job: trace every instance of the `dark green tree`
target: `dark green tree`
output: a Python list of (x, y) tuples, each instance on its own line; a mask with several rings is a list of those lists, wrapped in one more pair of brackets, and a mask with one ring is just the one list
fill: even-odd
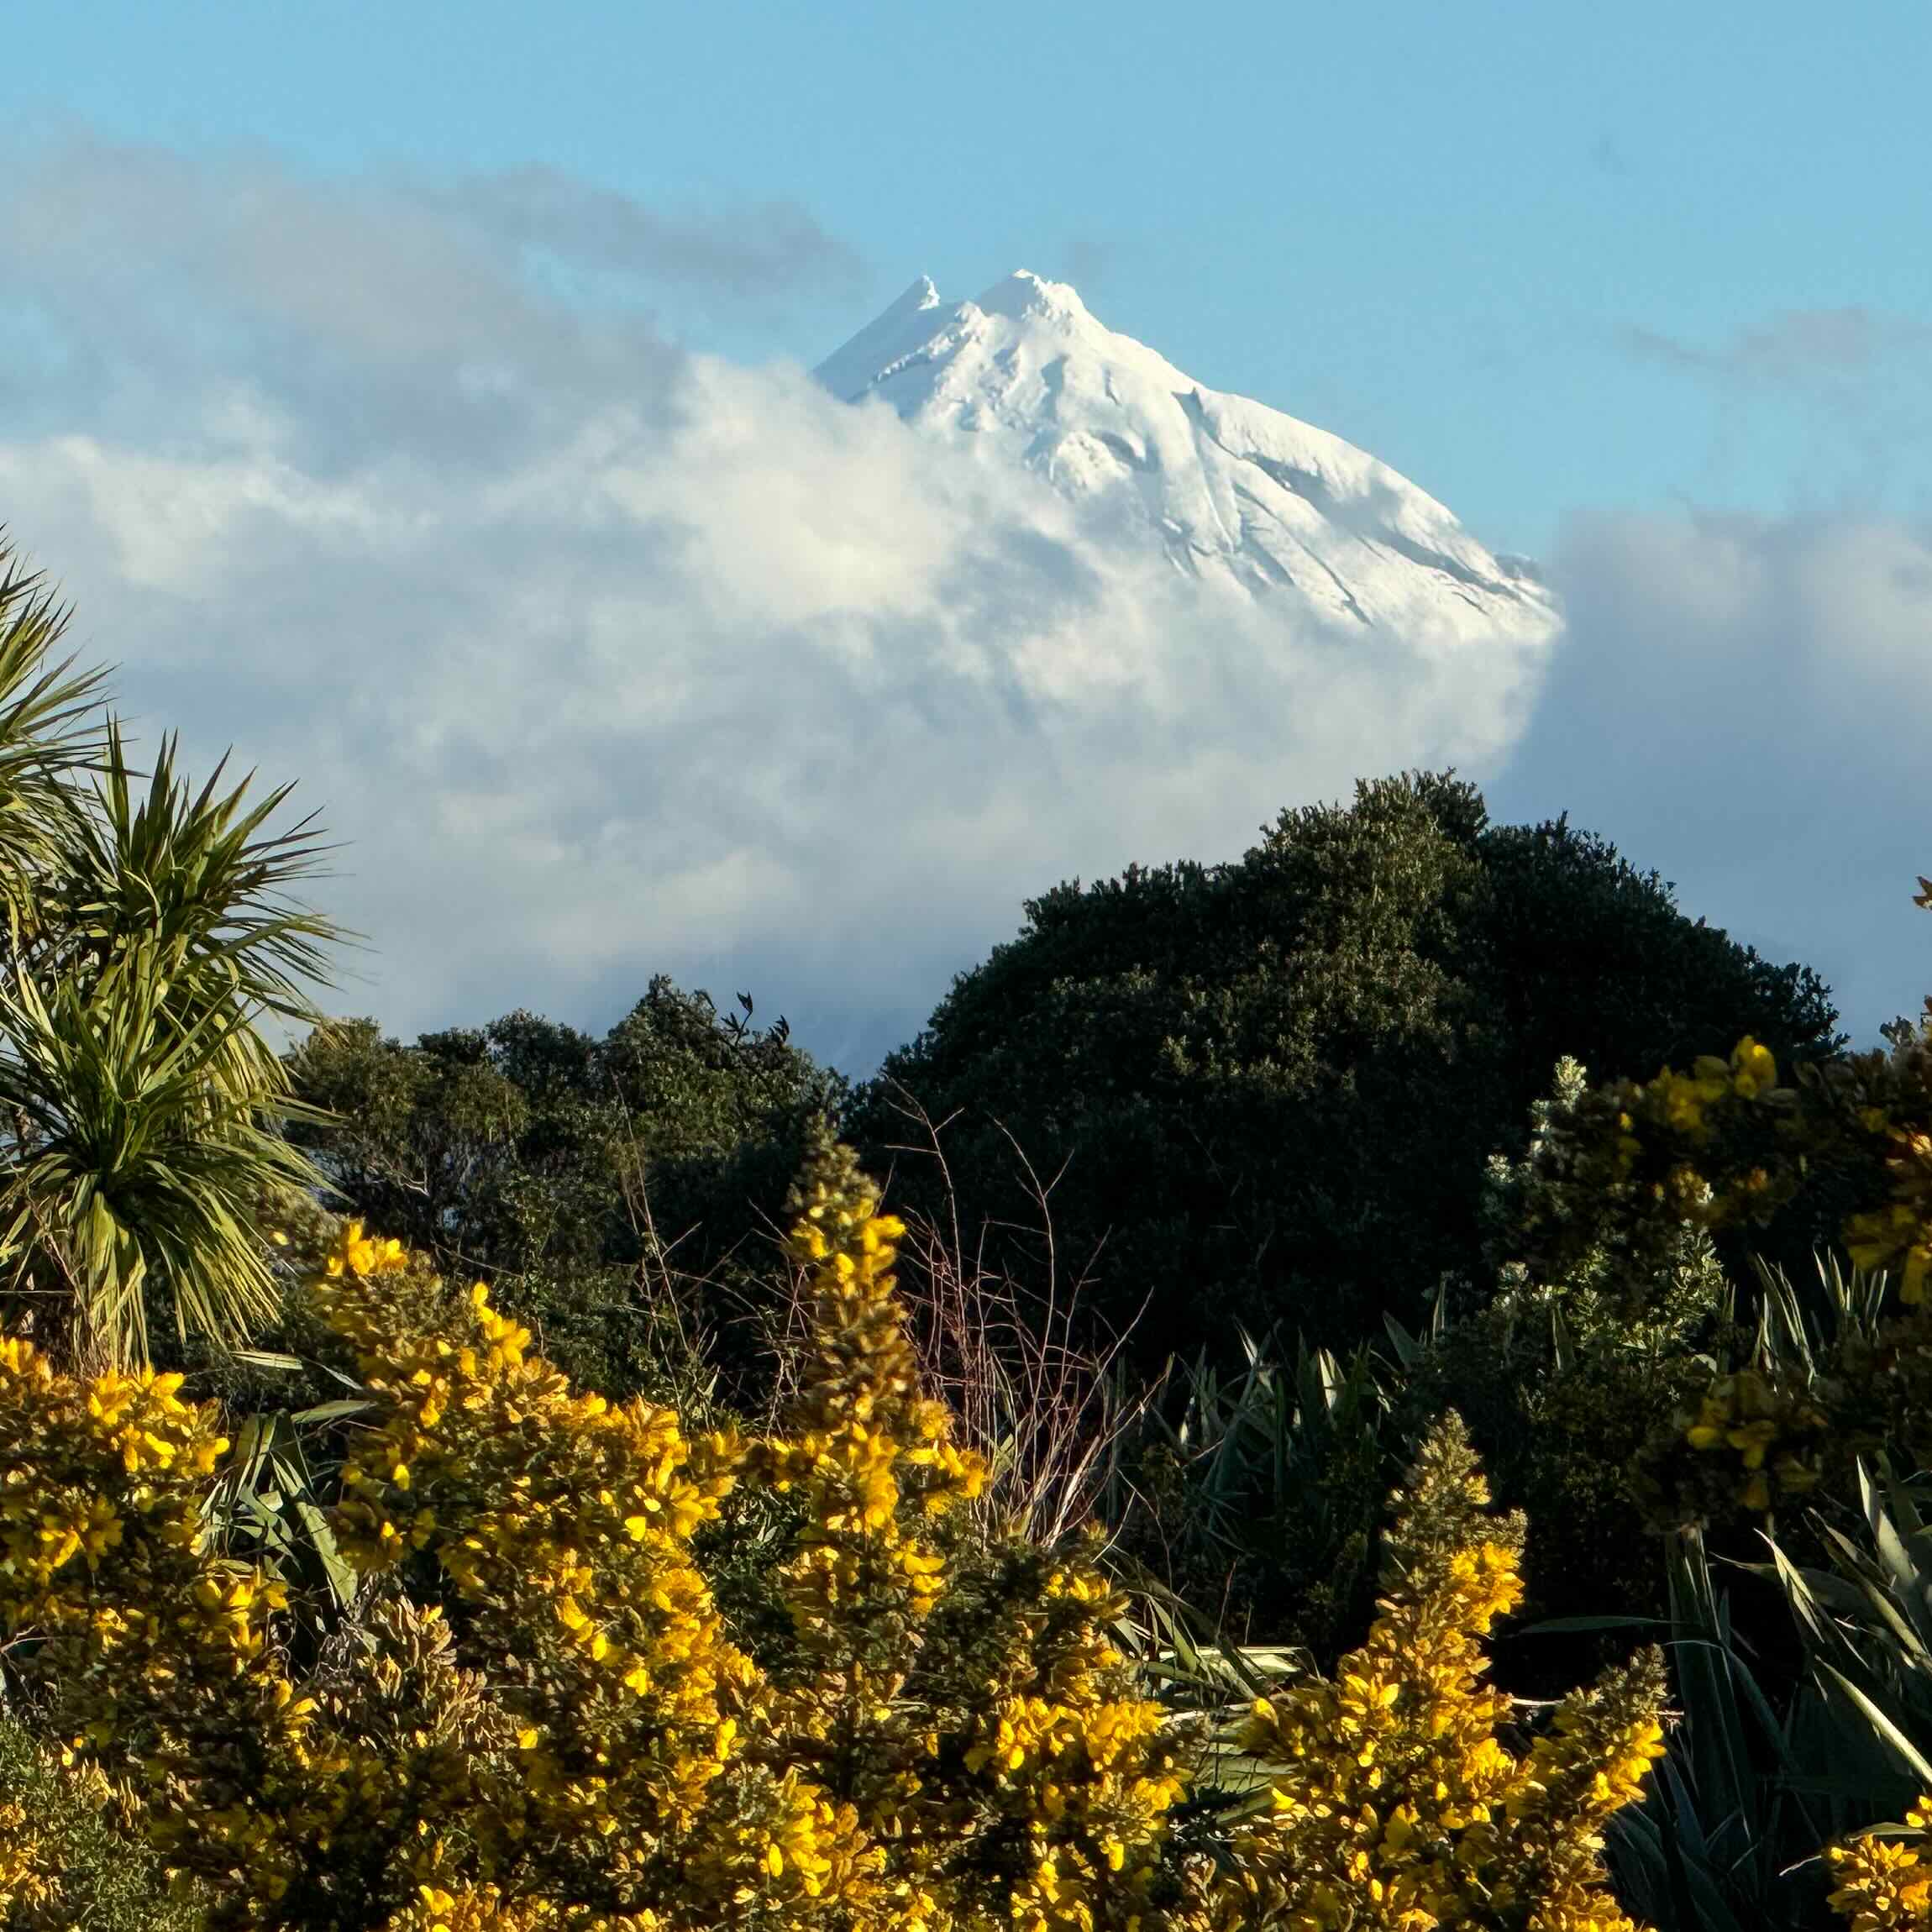
[(541, 1329), (545, 1349), (587, 1384), (622, 1394), (691, 1369), (701, 1339), (727, 1368), (754, 1358), (769, 1306), (770, 1245), (811, 1119), (840, 1108), (845, 1085), (790, 1042), (784, 1022), (754, 1027), (748, 999), (732, 1014), (659, 975), (632, 1011), (601, 1038), (519, 1011), (478, 1028), (426, 1033), (411, 1045), (385, 1037), (373, 1019), (337, 1021), (316, 1029), (290, 1058), (296, 1094), (335, 1119), (292, 1131), (370, 1226), (435, 1255), (447, 1269), (492, 1281), (503, 1303)]
[(1131, 867), (1118, 879), (1063, 885), (1028, 904), (1021, 933), (956, 982), (918, 1039), (890, 1056), (855, 1100), (853, 1130), (876, 1168), (897, 1161), (896, 1198), (937, 1215), (946, 1183), (906, 1114), (909, 1104), (943, 1122), (949, 1181), (964, 1226), (987, 1226), (993, 1262), (1021, 1278), (1040, 1266), (1037, 1210), (1013, 1143), (1048, 1180), (1057, 1257), (1091, 1261), (1087, 1303), (1097, 1326), (1133, 1329), (1132, 1351), (1146, 1364), (1205, 1345), (1231, 1358), (1240, 1330), (1297, 1329), (1331, 1347), (1379, 1332), (1384, 1310), (1415, 1321), (1446, 1277), (1483, 1292), (1483, 1173), (1492, 1152), (1520, 1152), (1527, 1110), (1565, 1053), (1593, 1067), (1641, 1069), (1730, 1046), (1748, 1031), (1781, 1056), (1830, 1054), (1842, 1046), (1825, 986), (1809, 968), (1774, 965), (1677, 907), (1670, 885), (1562, 820), (1535, 827), (1492, 827), (1480, 792), (1451, 774), (1415, 774), (1357, 785), (1353, 802), (1286, 811), (1238, 863)]

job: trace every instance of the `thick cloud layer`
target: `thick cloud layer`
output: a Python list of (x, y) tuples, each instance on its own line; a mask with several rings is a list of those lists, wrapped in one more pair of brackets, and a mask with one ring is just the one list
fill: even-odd
[[(1818, 964), (1861, 1037), (1932, 987), (1932, 925), (1909, 898), (1932, 853), (1921, 767), (1932, 727), (1932, 529), (1866, 515), (1573, 514), (1551, 566), (1571, 622), (1538, 697), (1539, 664), (1417, 638), (1339, 638), (1178, 576), (1040, 486), (822, 395), (795, 366), (749, 369), (680, 349), (649, 319), (663, 302), (743, 316), (850, 275), (849, 256), (802, 211), (778, 205), (698, 223), (539, 172), (454, 181), (306, 181), (261, 159), (226, 168), (161, 153), (71, 145), (18, 158), (0, 213), (0, 519), (67, 588), (82, 648), (112, 660), (139, 730), (180, 724), (202, 764), (228, 744), (320, 811), (343, 847), (323, 900), (370, 940), (335, 1002), (407, 1031), (529, 1005), (588, 1024), (612, 1017), (658, 969), (788, 1012), (814, 1047), (856, 1068), (917, 1026), (953, 972), (1013, 930), (1026, 894), (1139, 858), (1233, 856), (1283, 804), (1345, 794), (1356, 776), (1450, 761), (1486, 780), (1500, 816), (1571, 814), (1677, 882), (1682, 902), (1773, 953)], [(1882, 410), (1854, 380), (1923, 344), (1898, 325), (1851, 311), (1781, 322), (1715, 351), (1646, 339), (1642, 352), (1723, 390), (1798, 384), (1866, 473)]]
[(229, 743), (273, 778), (294, 776), (344, 846), (326, 902), (371, 942), (338, 1003), (405, 1031), (530, 1005), (587, 1024), (609, 1019), (659, 970), (785, 1010), (818, 1050), (858, 1068), (918, 1023), (953, 972), (1013, 930), (1027, 893), (1142, 858), (1232, 856), (1283, 804), (1345, 792), (1356, 776), (1422, 763), (1491, 771), (1519, 732), (1540, 665), (1511, 652), (1454, 650), (1433, 638), (1336, 638), (1132, 553), (1041, 485), (923, 439), (884, 410), (837, 404), (791, 366), (751, 370), (678, 350), (643, 320), (655, 291), (701, 282), (712, 301), (776, 302), (797, 279), (843, 270), (842, 253), (798, 210), (748, 212), (726, 241), (550, 174), (439, 185), (304, 182), (258, 160), (239, 172), (155, 153), (70, 147), (24, 160), (0, 209), (0, 514), (73, 597), (82, 645), (120, 664), (120, 690), (147, 730), (177, 722), (203, 759)]

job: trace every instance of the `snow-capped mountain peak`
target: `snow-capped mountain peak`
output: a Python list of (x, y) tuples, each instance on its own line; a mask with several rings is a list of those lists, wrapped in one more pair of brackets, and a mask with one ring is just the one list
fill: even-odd
[(971, 300), (948, 305), (925, 276), (815, 370), (822, 384), (851, 402), (877, 397), (912, 424), (969, 444), (985, 460), (1022, 464), (1066, 496), (1111, 512), (1181, 572), (1236, 587), (1256, 599), (1284, 597), (1346, 628), (1389, 627), (1419, 643), (1487, 638), (1540, 643), (1557, 627), (1556, 604), (1527, 564), (1492, 554), (1440, 502), (1359, 448), (1267, 406), (1200, 384), (1150, 348), (1100, 323), (1070, 286), (1017, 270)]
[(1018, 270), (984, 291), (974, 305), (983, 312), (1016, 318), (1030, 314), (1051, 318), (1069, 324), (1094, 321), (1072, 286), (1048, 281), (1028, 270)]

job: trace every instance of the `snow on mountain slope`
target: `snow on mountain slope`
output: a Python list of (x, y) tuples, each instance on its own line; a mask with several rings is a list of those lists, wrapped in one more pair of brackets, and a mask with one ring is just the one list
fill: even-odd
[(820, 382), (848, 402), (876, 396), (910, 423), (965, 440), (993, 460), (1020, 462), (1101, 517), (1121, 519), (1133, 540), (1158, 543), (1179, 572), (1237, 586), (1256, 599), (1296, 598), (1346, 633), (1357, 627), (1389, 630), (1420, 646), (1491, 641), (1534, 646), (1553, 636), (1559, 622), (1555, 600), (1525, 561), (1491, 554), (1440, 503), (1377, 459), (1338, 438), (1259, 403), (1205, 387), (1141, 343), (1105, 328), (1070, 287), (1017, 270), (973, 300), (948, 306), (924, 277), (814, 371)]

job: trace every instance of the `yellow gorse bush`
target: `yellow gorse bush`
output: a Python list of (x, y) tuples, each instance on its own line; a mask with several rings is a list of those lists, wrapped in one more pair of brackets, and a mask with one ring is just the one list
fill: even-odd
[(152, 1849), (131, 1839), (127, 1796), (93, 1764), (81, 1760), (70, 1750), (37, 1739), (13, 1717), (0, 1717), (0, 1922), (12, 1932), (71, 1932), (76, 1927), (102, 1928), (102, 1932), (194, 1932), (203, 1902), (191, 1897), (169, 1898)]
[[(1866, 1833), (1828, 1851), (1826, 1856), (1835, 1885), (1830, 1902), (1849, 1922), (1850, 1932), (1927, 1932), (1932, 1926), (1932, 1865), (1924, 1858), (1919, 1843)], [(1906, 1827), (1920, 1835), (1932, 1829), (1932, 1798), (1924, 1798), (1907, 1813)]]
[(51, 1902), (58, 1897), (59, 1885), (40, 1833), (24, 1805), (12, 1799), (0, 1798), (0, 1920), (13, 1916), (17, 1909), (24, 1915)]
[(1829, 1418), (1803, 1391), (1781, 1387), (1756, 1368), (1746, 1368), (1718, 1376), (1702, 1391), (1696, 1410), (1681, 1430), (1685, 1444), (1694, 1452), (1734, 1458), (1737, 1473), (1735, 1494), (1743, 1509), (1768, 1511), (1777, 1498), (1803, 1494), (1816, 1486), (1819, 1477), (1815, 1457)]
[(1882, 1126), (1889, 1147), (1886, 1163), (1892, 1183), (1892, 1198), (1882, 1206), (1853, 1216), (1846, 1230), (1851, 1257), (1856, 1265), (1867, 1268), (1886, 1268), (1898, 1272), (1900, 1301), (1911, 1307), (1924, 1303), (1929, 1273), (1932, 1273), (1932, 1135), (1922, 1126), (1885, 1123)]
[(1931, 1451), (1932, 1313), (1925, 1292), (1932, 1274), (1932, 1014), (1915, 1033), (1895, 1032), (1890, 1050), (1798, 1067), (1788, 1087), (1769, 1049), (1746, 1036), (1725, 1060), (1706, 1055), (1682, 1072), (1667, 1066), (1646, 1080), (1616, 1079), (1588, 1089), (1573, 1063), (1557, 1126), (1533, 1153), (1523, 1200), (1530, 1210), (1515, 1231), (1540, 1279), (1561, 1280), (1583, 1241), (1597, 1243), (1632, 1281), (1665, 1279), (1673, 1245), (1687, 1232), (1764, 1225), (1805, 1194), (1856, 1184), (1866, 1205), (1844, 1216), (1839, 1230), (1853, 1269), (1890, 1275), (1891, 1294), (1808, 1352), (1756, 1347), (1751, 1361), (1718, 1362), (1646, 1452), (1642, 1482), (1657, 1515), (1689, 1522), (1735, 1513), (1767, 1514), (1820, 1489), (1842, 1488), (1856, 1459), (1883, 1451), (1923, 1461)]
[[(1623, 1928), (1602, 1888), (1600, 1825), (1632, 1797), (1658, 1742), (1654, 1667), (1642, 1664), (1564, 1705), (1553, 1731), (1520, 1752), (1503, 1742), (1510, 1704), (1483, 1683), (1483, 1639), (1518, 1598), (1519, 1525), (1494, 1517), (1459, 1430), (1436, 1436), (1407, 1501), (1383, 1620), (1331, 1683), (1295, 1684), (1255, 1713), (1250, 1742), (1279, 1767), (1272, 1810), (1207, 1855), (1173, 1824), (1193, 1745), (1139, 1688), (1111, 1633), (1124, 1607), (1085, 1546), (1053, 1551), (974, 1520), (987, 1476), (921, 1385), (891, 1271), (900, 1231), (847, 1151), (824, 1141), (798, 1189), (791, 1252), (801, 1271), (807, 1336), (790, 1414), (766, 1441), (691, 1433), (669, 1409), (575, 1390), (480, 1286), (457, 1292), (399, 1247), (347, 1223), (316, 1270), (315, 1305), (354, 1360), (370, 1409), (349, 1437), (331, 1527), (359, 1583), (352, 1612), (320, 1635), (293, 1614), (282, 1584), (218, 1554), (203, 1509), (226, 1446), (214, 1406), (186, 1402), (171, 1376), (65, 1377), (21, 1341), (0, 1344), (0, 1604), (8, 1669), (77, 1761), (118, 1777), (146, 1835), (224, 1926), (375, 1927), (395, 1932), (1153, 1932), (1269, 1926)], [(774, 1573), (791, 1630), (748, 1649), (714, 1599), (699, 1551), (735, 1484), (764, 1491), (785, 1524)], [(50, 1881), (31, 1829), (0, 1807), (0, 1884), (22, 1900)]]
[(0, 1339), (0, 1633), (37, 1693), (48, 1724), (76, 1751), (96, 1751), (131, 1773), (165, 1848), (192, 1836), (202, 1855), (247, 1860), (258, 1830), (258, 1802), (280, 1761), (298, 1751), (308, 1713), (273, 1661), (270, 1621), (285, 1601), (281, 1585), (205, 1551), (201, 1503), (227, 1443), (213, 1407), (182, 1401), (179, 1376), (110, 1371), (84, 1381), (58, 1374), (29, 1342)]
[(1089, 1562), (1049, 1559), (1017, 1537), (978, 1543), (960, 1507), (982, 1493), (987, 1473), (979, 1458), (952, 1444), (948, 1412), (923, 1393), (891, 1272), (901, 1224), (879, 1211), (877, 1193), (847, 1149), (822, 1145), (800, 1191), (792, 1253), (802, 1268), (812, 1348), (784, 1439), (759, 1446), (751, 1465), (759, 1478), (802, 1499), (804, 1526), (782, 1581), (800, 1644), (798, 1665), (774, 1686), (769, 1717), (786, 1756), (853, 1811), (881, 1856), (871, 1898), (879, 1924), (909, 1929), (1001, 1925), (1022, 1932), (1138, 1925), (1148, 1916), (1163, 1819), (1184, 1786), (1179, 1757), (1156, 1705), (1137, 1693), (1127, 1662), (1104, 1634), (1124, 1605)]
[(1452, 1416), (1428, 1441), (1391, 1539), (1388, 1593), (1367, 1644), (1342, 1660), (1333, 1680), (1295, 1684), (1254, 1707), (1243, 1746), (1275, 1769), (1268, 1809), (1238, 1839), (1225, 1923), (1310, 1932), (1370, 1927), (1430, 1932), (1438, 1927), (1535, 1927), (1538, 1932), (1632, 1932), (1609, 1892), (1602, 1859), (1603, 1827), (1611, 1814), (1639, 1798), (1644, 1775), (1662, 1751), (1662, 1658), (1654, 1651), (1562, 1703), (1551, 1729), (1520, 1753), (1499, 1735), (1515, 1719), (1512, 1699), (1485, 1683), (1484, 1641), (1494, 1621), (1520, 1600), (1521, 1520), (1488, 1515), (1488, 1494), (1460, 1425)]
[(1636, 1109), (1679, 1133), (1698, 1140), (1709, 1137), (1710, 1112), (1727, 1100), (1755, 1101), (1777, 1088), (1777, 1070), (1774, 1054), (1747, 1035), (1737, 1043), (1728, 1062), (1716, 1056), (1700, 1056), (1687, 1074), (1666, 1067), (1642, 1086), (1631, 1089), (1630, 1097)]
[[(77, 1751), (135, 1777), (148, 1832), (183, 1872), (208, 1881), (226, 1924), (539, 1927), (1126, 1927), (1146, 1918), (1163, 1819), (1183, 1782), (1160, 1718), (1103, 1633), (1120, 1604), (1086, 1562), (963, 1536), (957, 1509), (985, 1479), (919, 1385), (890, 1273), (899, 1228), (843, 1150), (825, 1145), (801, 1188), (794, 1251), (806, 1268), (811, 1328), (791, 1426), (768, 1442), (690, 1435), (669, 1410), (574, 1390), (480, 1286), (454, 1293), (396, 1244), (344, 1226), (312, 1287), (322, 1316), (352, 1352), (375, 1419), (351, 1436), (332, 1529), (361, 1587), (349, 1625), (307, 1656), (278, 1583), (216, 1553), (202, 1509), (226, 1446), (214, 1407), (182, 1401), (176, 1377), (60, 1375), (24, 1341), (0, 1351), (0, 1609), (14, 1667)], [(764, 1484), (799, 1507), (780, 1579), (798, 1640), (789, 1662), (763, 1669), (731, 1638), (691, 1547), (738, 1480)], [(0, 1853), (28, 1872), (33, 1846), (0, 1820)]]
[(360, 1231), (351, 1223), (318, 1292), (328, 1320), (353, 1345), (364, 1382), (381, 1399), (381, 1425), (360, 1437), (343, 1470), (339, 1537), (343, 1553), (370, 1579), (423, 1571), (448, 1598), (453, 1663), (486, 1687), (501, 1735), (464, 1756), (445, 1828), (465, 1839), (414, 1863), (418, 1883), (515, 1880), (523, 1887), (651, 1924), (687, 1866), (689, 1895), (725, 1922), (733, 1906), (758, 1903), (768, 1854), (811, 1809), (774, 1777), (720, 1776), (738, 1757), (738, 1725), (755, 1699), (756, 1672), (727, 1639), (689, 1546), (729, 1484), (730, 1446), (717, 1437), (692, 1443), (669, 1410), (580, 1393), (529, 1347), (529, 1332), (495, 1309), (480, 1284), (460, 1298), (425, 1294), (399, 1251), (378, 1250), (365, 1263)]

